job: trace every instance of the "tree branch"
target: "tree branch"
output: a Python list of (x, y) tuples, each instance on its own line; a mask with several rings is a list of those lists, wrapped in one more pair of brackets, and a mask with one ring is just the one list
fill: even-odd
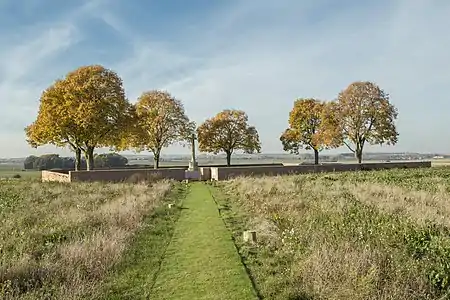
[(346, 141), (343, 141), (344, 145), (348, 147), (347, 148), (352, 152), (355, 153), (355, 150), (351, 149), (353, 148), (351, 147), (350, 146)]

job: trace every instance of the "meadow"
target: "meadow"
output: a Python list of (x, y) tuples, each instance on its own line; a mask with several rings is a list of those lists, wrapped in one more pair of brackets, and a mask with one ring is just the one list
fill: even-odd
[[(123, 259), (125, 254), (132, 257), (132, 252), (142, 250), (133, 240), (134, 235), (145, 229), (146, 220), (154, 217), (157, 212), (165, 219), (171, 219), (164, 211), (164, 203), (170, 199), (171, 191), (177, 191), (174, 183), (166, 181), (156, 183), (124, 184), (102, 184), (98, 183), (70, 184), (44, 184), (36, 180), (5, 180), (0, 182), (0, 299), (63, 299), (100, 298), (104, 296), (109, 282), (115, 282), (114, 270), (129, 262)], [(146, 245), (156, 258), (162, 244)], [(115, 283), (116, 290), (125, 282), (126, 278)], [(165, 235), (163, 231), (156, 243), (163, 243)], [(159, 231), (171, 229), (166, 226), (162, 226)], [(113, 294), (121, 291), (112, 291)]]
[[(222, 215), (233, 234), (240, 253), (255, 283), (257, 289), (264, 299), (436, 299), (447, 296), (450, 286), (450, 207), (447, 202), (450, 197), (450, 169), (445, 168), (303, 175), (285, 177), (241, 178), (219, 184), (215, 194)], [(242, 240), (242, 230), (254, 229), (257, 233), (257, 245), (245, 244)]]
[[(413, 169), (296, 175), (292, 176), (240, 178), (222, 182), (181, 184), (169, 181), (107, 184), (97, 183), (41, 183), (38, 179), (0, 180), (0, 299), (223, 299), (227, 295), (240, 299), (445, 299), (450, 289), (450, 167), (436, 167), (428, 169)], [(243, 230), (255, 230), (258, 236), (255, 244), (243, 243), (242, 236)], [(170, 209), (168, 203), (176, 204)]]

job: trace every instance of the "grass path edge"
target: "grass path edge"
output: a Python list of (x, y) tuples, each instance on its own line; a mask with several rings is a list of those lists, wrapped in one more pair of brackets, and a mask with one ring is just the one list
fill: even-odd
[[(94, 299), (149, 299), (154, 284), (158, 275), (167, 249), (172, 239), (176, 225), (181, 214), (181, 207), (184, 199), (189, 191), (189, 187), (181, 183), (174, 183), (174, 187), (168, 196), (164, 200), (161, 206), (149, 215), (144, 222), (144, 225), (135, 235), (130, 242), (131, 244), (124, 254), (123, 258), (112, 271), (110, 275), (103, 283), (98, 295), (93, 296)], [(168, 208), (168, 203), (175, 203), (175, 208)]]
[[(263, 298), (259, 290), (254, 277), (251, 272), (251, 271), (245, 261), (245, 257), (242, 254), (240, 250), (240, 246), (237, 244), (236, 237), (238, 231), (237, 228), (233, 227), (229, 224), (230, 219), (230, 215), (223, 212), (232, 211), (232, 209), (227, 205), (225, 205), (224, 196), (216, 185), (212, 184), (208, 184), (207, 186), (213, 200), (217, 207), (218, 212), (221, 219), (225, 227), (228, 231), (231, 237), (236, 252), (239, 257), (240, 261), (244, 268), (248, 276), (258, 299), (263, 299)], [(244, 229), (241, 226), (240, 229)]]

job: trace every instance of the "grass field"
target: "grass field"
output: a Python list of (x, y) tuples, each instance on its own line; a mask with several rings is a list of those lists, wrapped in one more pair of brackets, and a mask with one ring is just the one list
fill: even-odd
[(5, 178), (12, 178), (16, 177), (22, 179), (40, 179), (41, 177), (41, 173), (40, 171), (30, 170), (22, 170), (21, 166), (17, 165), (0, 165), (0, 179)]
[[(129, 184), (74, 183), (70, 184), (42, 183), (35, 180), (0, 180), (0, 299), (259, 299), (443, 299), (447, 298), (450, 286), (450, 168), (437, 167), (429, 169), (410, 169), (364, 172), (327, 173), (277, 177), (241, 178), (212, 184), (200, 183), (181, 184), (166, 181)], [(242, 242), (242, 232), (249, 229), (257, 231), (257, 244), (248, 245)], [(167, 203), (175, 203), (175, 208), (168, 208)]]
[[(235, 240), (260, 293), (266, 299), (438, 299), (447, 295), (450, 285), (450, 209), (448, 203), (450, 196), (450, 168), (434, 168), (418, 170), (394, 170), (386, 171), (292, 176), (288, 177), (246, 178), (218, 184), (221, 192), (216, 192), (223, 216), (235, 236)], [(256, 229), (258, 236), (258, 247), (242, 244), (242, 229)]]
[[(0, 299), (223, 299), (230, 297), (237, 299), (257, 299), (255, 291), (237, 252), (230, 235), (219, 215), (217, 208), (207, 185), (200, 183), (189, 185), (189, 192), (183, 201), (188, 187), (182, 184), (167, 182), (132, 184), (114, 184), (86, 183), (72, 184), (42, 183), (32, 180), (0, 181)], [(177, 204), (175, 208), (168, 208), (167, 203)]]
[(79, 299), (84, 297), (95, 298), (101, 289), (102, 280), (109, 277), (114, 281), (114, 273), (110, 272), (128, 251), (132, 251), (133, 235), (158, 208), (163, 206), (165, 200), (172, 189), (173, 184), (168, 182), (132, 185), (122, 184), (44, 184), (37, 182), (22, 180), (20, 181), (0, 181), (0, 299)]

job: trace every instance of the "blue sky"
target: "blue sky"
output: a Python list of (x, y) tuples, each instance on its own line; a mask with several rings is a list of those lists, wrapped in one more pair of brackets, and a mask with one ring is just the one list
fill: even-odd
[[(378, 1), (290, 0), (155, 0), (151, 1), (133, 0), (0, 0), (0, 157), (15, 157), (48, 152), (68, 154), (67, 150), (48, 147), (33, 149), (26, 144), (23, 128), (35, 119), (41, 93), (53, 80), (82, 65), (101, 64), (116, 71), (122, 76), (128, 97), (133, 103), (141, 92), (157, 88), (166, 89), (183, 102), (190, 118), (199, 123), (225, 108), (243, 109), (248, 113), (250, 121), (259, 130), (264, 152), (282, 152), (279, 136), (287, 125), (287, 118), (293, 102), (297, 97), (315, 97), (330, 101), (350, 83), (357, 80), (369, 80), (377, 83), (391, 95), (391, 101), (399, 110), (398, 128), (400, 136), (396, 147), (369, 147), (373, 151), (413, 151), (450, 153), (449, 117), (450, 101), (447, 90), (450, 82), (450, 17), (450, 2), (445, 0), (382, 0)], [(172, 147), (163, 153), (189, 153), (187, 148)]]

